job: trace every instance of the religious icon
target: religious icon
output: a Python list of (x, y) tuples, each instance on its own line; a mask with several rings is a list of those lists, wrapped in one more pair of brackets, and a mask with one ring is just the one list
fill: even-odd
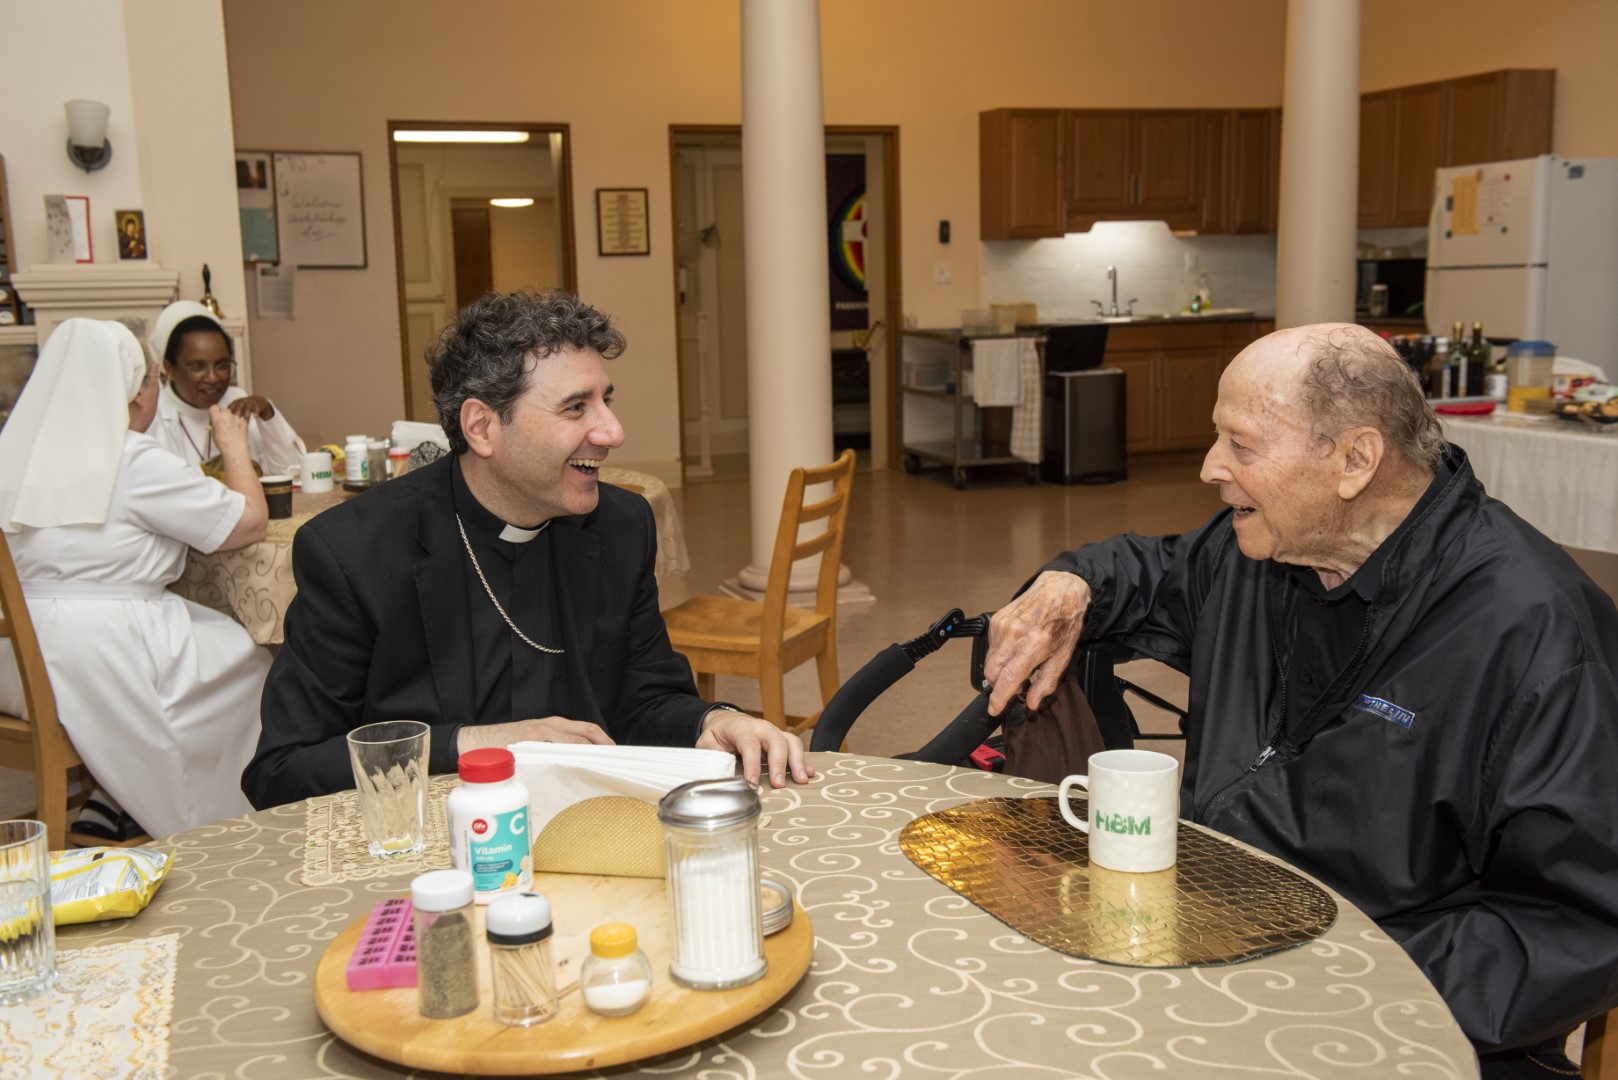
[(143, 210), (117, 210), (115, 215), (119, 249), (119, 259), (124, 260), (143, 260), (147, 258), (147, 246)]

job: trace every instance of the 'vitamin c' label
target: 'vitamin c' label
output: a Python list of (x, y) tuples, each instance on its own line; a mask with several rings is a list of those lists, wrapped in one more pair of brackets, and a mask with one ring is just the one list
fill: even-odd
[(531, 882), (531, 865), (526, 806), (506, 813), (475, 815), (469, 822), (464, 842), (468, 860), (466, 868), (472, 873), (475, 892), (479, 898), (513, 889), (526, 890)]

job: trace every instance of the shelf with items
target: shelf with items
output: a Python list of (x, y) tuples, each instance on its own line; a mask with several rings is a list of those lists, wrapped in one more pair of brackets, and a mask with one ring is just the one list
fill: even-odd
[(1006, 465), (1023, 467), (1027, 483), (1038, 483), (1038, 463), (1030, 463), (1009, 453), (1011, 408), (979, 408), (971, 393), (971, 340), (954, 331), (906, 331), (901, 348), (902, 433), (903, 464), (907, 473), (919, 472), (924, 461), (943, 465), (951, 470), (954, 487), (964, 489), (970, 469)]

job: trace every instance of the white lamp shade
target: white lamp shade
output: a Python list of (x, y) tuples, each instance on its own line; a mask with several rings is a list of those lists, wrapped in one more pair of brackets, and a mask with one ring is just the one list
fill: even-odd
[(65, 102), (70, 132), (70, 142), (75, 146), (98, 149), (104, 145), (111, 108), (105, 104), (85, 99), (75, 99)]

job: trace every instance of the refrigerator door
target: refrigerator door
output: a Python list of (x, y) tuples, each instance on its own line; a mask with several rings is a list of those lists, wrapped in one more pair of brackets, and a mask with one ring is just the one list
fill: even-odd
[(1547, 268), (1543, 267), (1505, 267), (1433, 268), (1430, 263), (1426, 275), (1426, 320), (1431, 333), (1448, 335), (1454, 322), (1461, 322), (1469, 330), (1473, 321), (1481, 321), (1488, 337), (1542, 338), (1545, 328)]
[(1618, 158), (1568, 159), (1557, 158), (1552, 174), (1552, 197), (1549, 230), (1550, 254), (1544, 339), (1555, 343), (1559, 354), (1607, 365), (1608, 375), (1618, 375), (1610, 361), (1618, 355), (1618, 247)]
[(1547, 235), (1551, 158), (1547, 155), (1536, 158), (1441, 169), (1435, 171), (1434, 201), (1429, 223), (1428, 267), (1543, 265), (1549, 256)]

